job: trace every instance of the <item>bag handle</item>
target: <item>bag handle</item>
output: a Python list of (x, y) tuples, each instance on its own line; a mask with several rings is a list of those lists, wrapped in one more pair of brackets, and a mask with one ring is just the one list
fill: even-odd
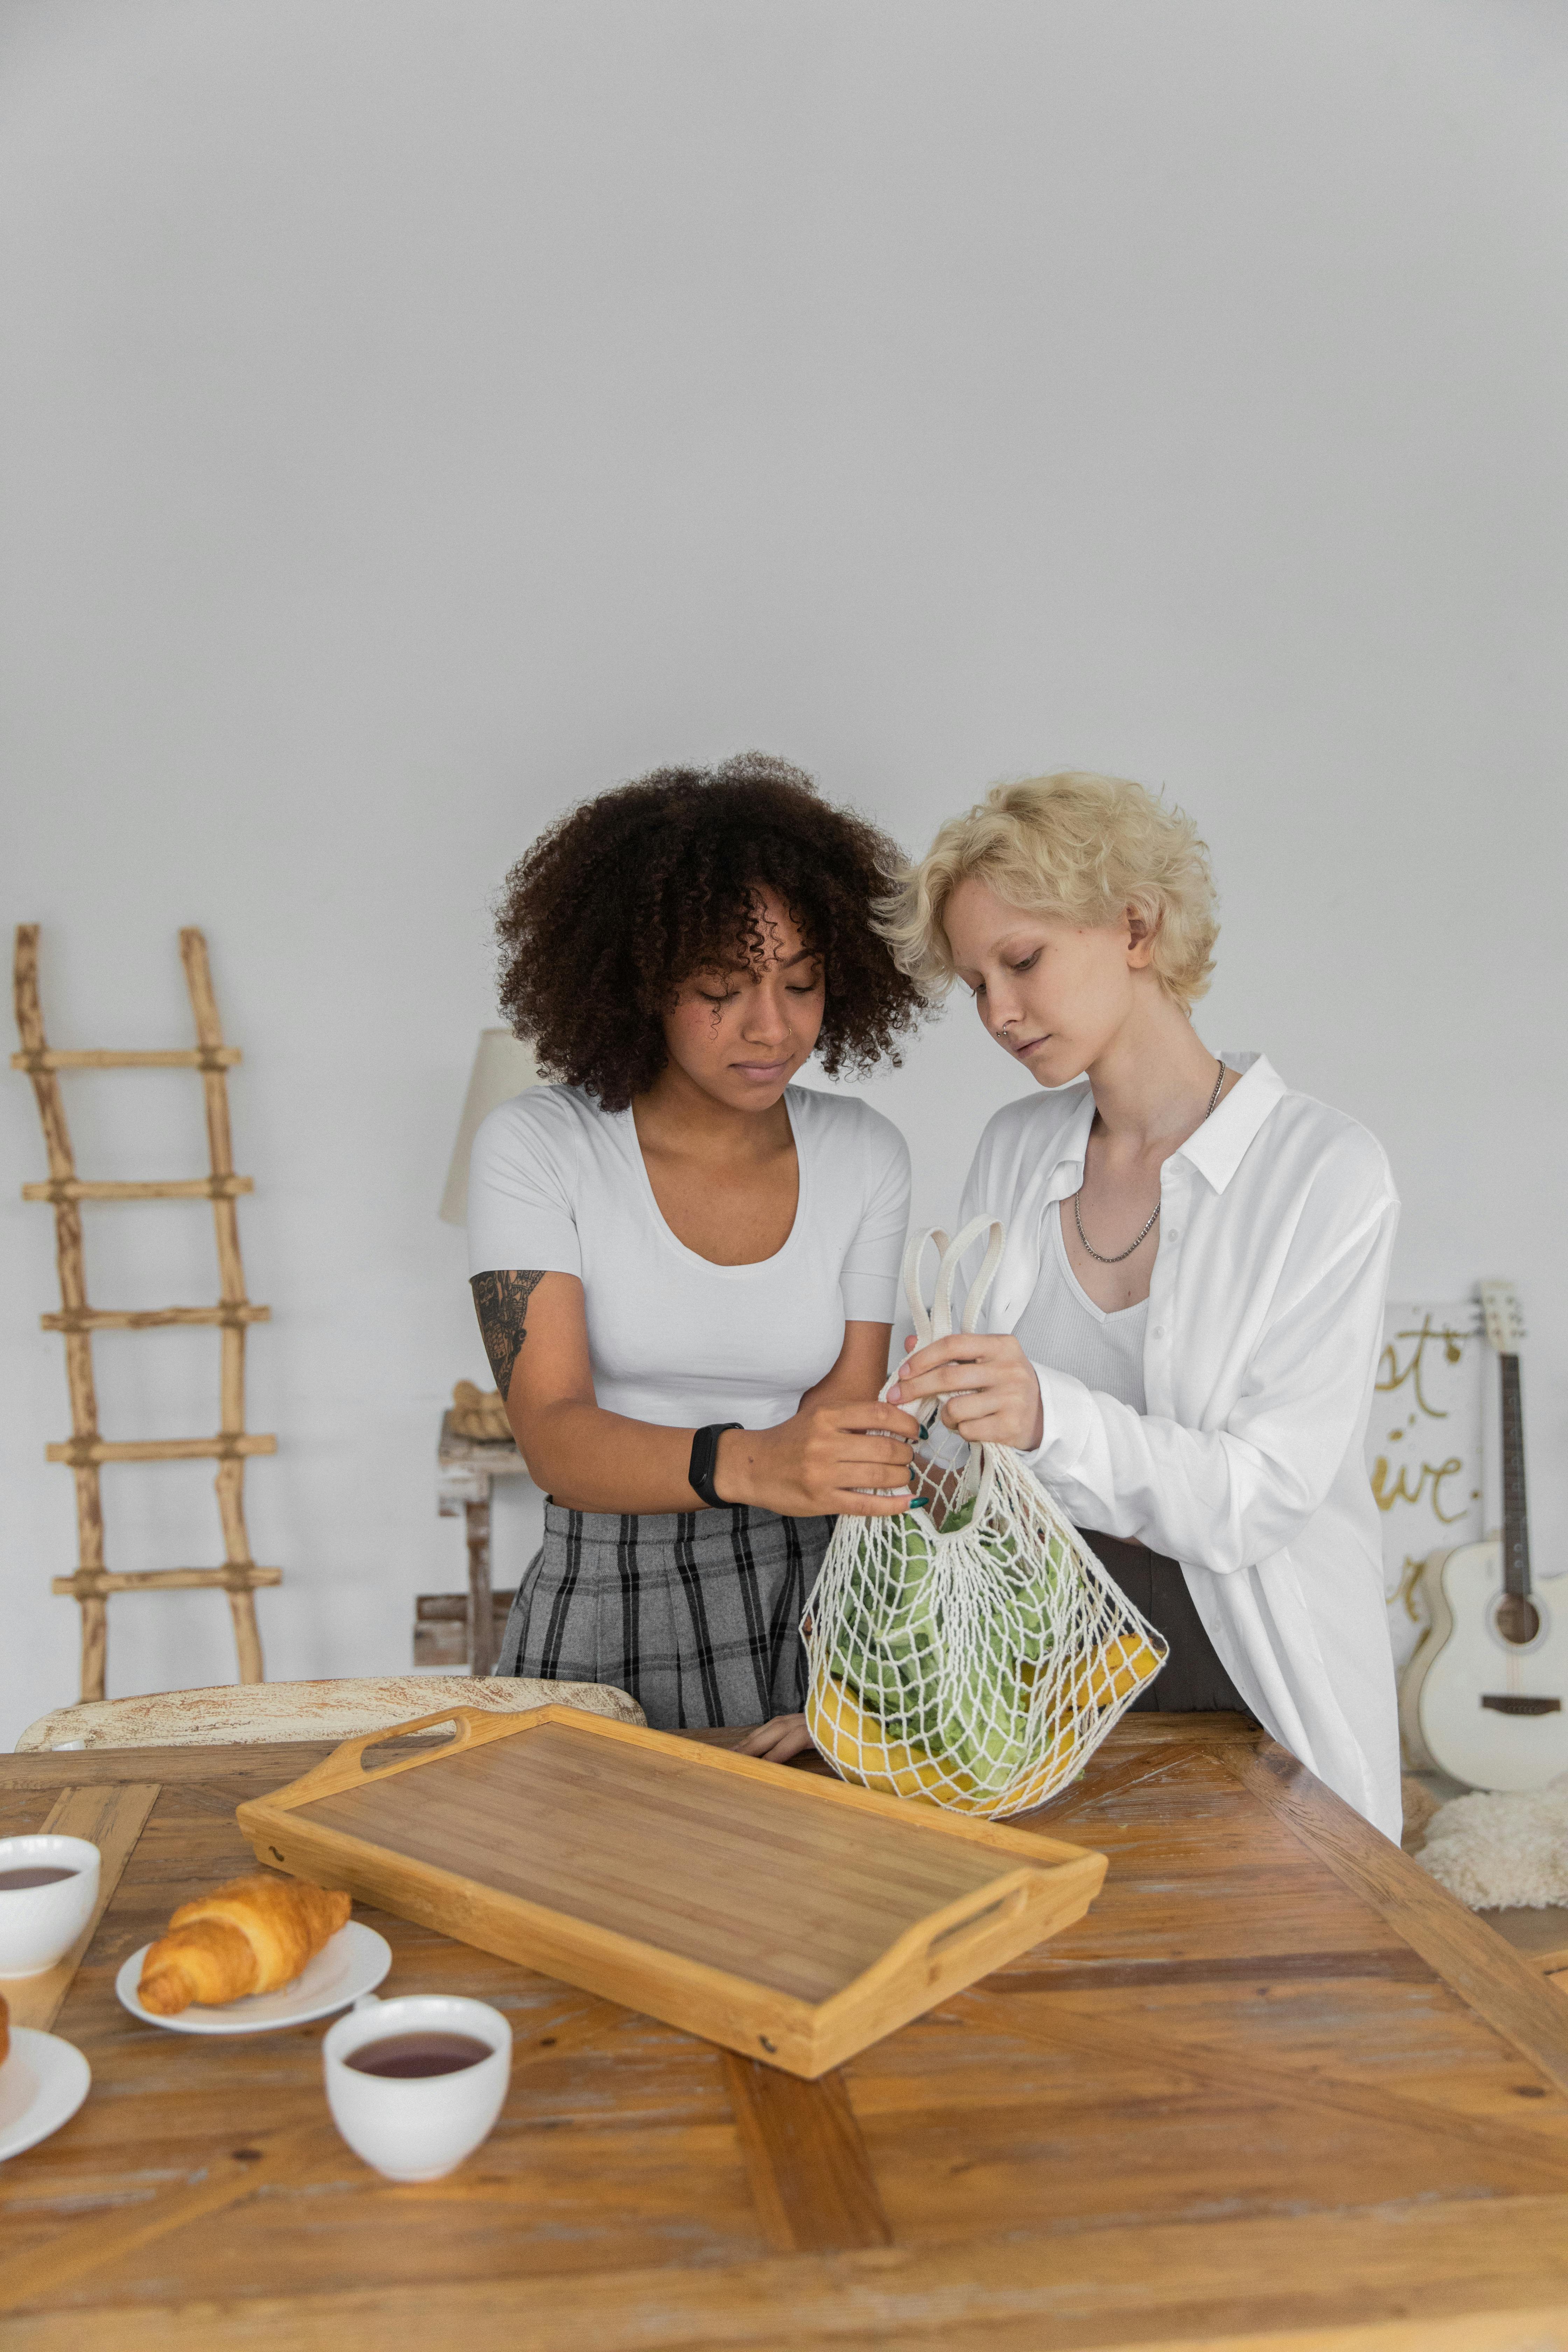
[[(921, 1346), (952, 1336), (953, 1329), (953, 1292), (963, 1257), (983, 1233), (989, 1231), (989, 1242), (984, 1261), (966, 1296), (958, 1329), (973, 1334), (983, 1312), (1001, 1259), (1005, 1235), (1001, 1220), (983, 1214), (971, 1221), (952, 1242), (944, 1231), (936, 1227), (910, 1236), (905, 1251), (902, 1271), (903, 1286)], [(921, 1267), (926, 1247), (934, 1243), (940, 1255), (931, 1309), (926, 1308), (921, 1280)]]
[[(1006, 1231), (999, 1219), (983, 1214), (972, 1220), (952, 1241), (942, 1228), (932, 1228), (910, 1235), (903, 1259), (902, 1282), (920, 1347), (953, 1335), (953, 1294), (962, 1258), (984, 1233), (990, 1233), (985, 1255), (965, 1297), (958, 1329), (972, 1335), (983, 1314), (1002, 1255)], [(920, 1274), (926, 1248), (934, 1243), (940, 1258), (931, 1307), (926, 1307)], [(943, 1401), (940, 1395), (921, 1417), (922, 1432)], [(899, 1377), (895, 1370), (879, 1394), (885, 1402), (888, 1390)]]
[(983, 1263), (966, 1295), (959, 1328), (965, 1335), (973, 1333), (984, 1311), (1003, 1253), (1006, 1231), (999, 1219), (982, 1214), (973, 1219), (943, 1251), (932, 1318), (934, 1338), (949, 1337), (955, 1327), (952, 1320), (952, 1293), (962, 1258), (984, 1232), (990, 1234)]
[(927, 1245), (935, 1243), (939, 1257), (937, 1290), (940, 1294), (942, 1267), (950, 1246), (948, 1234), (938, 1227), (917, 1234), (911, 1233), (906, 1244), (901, 1271), (902, 1284), (918, 1340), (921, 1348), (939, 1335), (934, 1329), (932, 1316), (926, 1307), (921, 1279), (921, 1266)]

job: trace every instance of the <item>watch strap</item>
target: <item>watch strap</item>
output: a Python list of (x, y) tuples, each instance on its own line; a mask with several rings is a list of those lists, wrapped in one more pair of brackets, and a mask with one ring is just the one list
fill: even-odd
[(709, 1425), (697, 1430), (694, 1435), (689, 1467), (689, 1483), (705, 1503), (713, 1507), (723, 1507), (724, 1501), (716, 1489), (713, 1482), (719, 1440), (728, 1430), (741, 1428), (742, 1424), (731, 1423)]

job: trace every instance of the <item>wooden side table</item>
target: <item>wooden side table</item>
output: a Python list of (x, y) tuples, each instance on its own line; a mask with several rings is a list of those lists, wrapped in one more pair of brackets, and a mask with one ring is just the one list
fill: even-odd
[(474, 1440), (456, 1433), (450, 1409), (443, 1414), (437, 1449), (437, 1515), (465, 1517), (468, 1566), (467, 1596), (420, 1596), (416, 1631), (416, 1664), (447, 1663), (440, 1655), (419, 1655), (420, 1628), (428, 1625), (436, 1638), (427, 1646), (433, 1653), (438, 1646), (440, 1625), (462, 1604), (468, 1670), (474, 1677), (491, 1674), (499, 1648), (496, 1605), (490, 1573), (490, 1500), (492, 1482), (497, 1478), (529, 1477), (526, 1465), (513, 1441)]

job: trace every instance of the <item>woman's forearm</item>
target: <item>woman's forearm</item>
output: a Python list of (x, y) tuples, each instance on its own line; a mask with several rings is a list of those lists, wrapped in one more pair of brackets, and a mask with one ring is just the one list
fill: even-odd
[[(724, 1503), (762, 1507), (787, 1516), (818, 1516), (846, 1511), (879, 1516), (903, 1509), (908, 1502), (907, 1468), (914, 1423), (890, 1407), (828, 1403), (811, 1408), (770, 1430), (731, 1428), (720, 1439), (714, 1470), (714, 1487)], [(521, 1451), (536, 1483), (558, 1504), (581, 1510), (644, 1513), (693, 1511), (705, 1507), (688, 1479), (694, 1431), (646, 1423), (617, 1415), (579, 1399), (512, 1408), (510, 1418)]]
[(512, 1413), (514, 1433), (534, 1483), (561, 1507), (586, 1511), (655, 1513), (690, 1511), (704, 1507), (689, 1481), (693, 1431), (638, 1422), (584, 1402), (563, 1401)]

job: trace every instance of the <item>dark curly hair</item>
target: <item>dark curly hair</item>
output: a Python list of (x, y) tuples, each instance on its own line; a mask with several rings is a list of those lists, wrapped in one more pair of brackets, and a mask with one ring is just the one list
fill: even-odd
[(661, 1019), (679, 983), (702, 971), (752, 961), (763, 945), (753, 900), (760, 887), (773, 891), (823, 962), (826, 1005), (817, 1052), (828, 1075), (900, 1059), (895, 1040), (919, 1019), (925, 1003), (869, 924), (869, 902), (887, 892), (901, 859), (895, 845), (863, 819), (822, 801), (807, 775), (782, 761), (752, 751), (710, 769), (666, 767), (576, 806), (541, 836), (510, 872), (497, 907), (500, 1004), (518, 1035), (533, 1041), (542, 1074), (590, 1091), (608, 1111), (621, 1110), (654, 1083), (668, 1059)]

